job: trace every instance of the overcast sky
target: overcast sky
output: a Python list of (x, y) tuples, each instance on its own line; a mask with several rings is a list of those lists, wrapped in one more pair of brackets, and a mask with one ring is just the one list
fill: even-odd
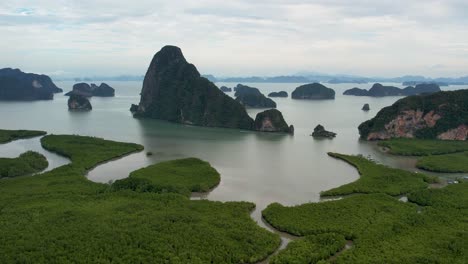
[(27, 71), (62, 76), (118, 75), (123, 74), (144, 75), (152, 57), (162, 46), (169, 44), (181, 47), (187, 60), (196, 65), (201, 73), (222, 76), (234, 76), (292, 74), (305, 71), (314, 72), (355, 74), (367, 76), (384, 76), (389, 77), (410, 74), (433, 76), (468, 76), (468, 0), (423, 1), (399, 0), (383, 1), (321, 0), (313, 1), (291, 0), (250, 0), (228, 1), (208, 0), (136, 1), (120, 0), (102, 1), (86, 0), (74, 1), (52, 0), (19, 1), (11, 0), (0, 2), (0, 67), (14, 67)]

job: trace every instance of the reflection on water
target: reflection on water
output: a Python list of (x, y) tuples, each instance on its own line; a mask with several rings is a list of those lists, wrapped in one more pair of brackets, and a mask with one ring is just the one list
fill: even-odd
[[(378, 98), (347, 96), (342, 95), (343, 91), (351, 87), (370, 88), (371, 84), (325, 84), (336, 90), (336, 99), (320, 101), (294, 100), (290, 98), (274, 98), (286, 121), (295, 126), (295, 135), (270, 134), (232, 129), (206, 128), (174, 124), (163, 121), (146, 119), (134, 119), (129, 110), (130, 104), (139, 102), (140, 82), (109, 82), (116, 90), (116, 98), (92, 98), (93, 111), (87, 112), (69, 112), (67, 106), (67, 97), (57, 93), (53, 101), (21, 102), (0, 102), (1, 128), (8, 129), (32, 129), (43, 130), (56, 134), (76, 134), (102, 137), (108, 139), (138, 143), (144, 145), (145, 151), (133, 154), (98, 166), (88, 173), (87, 178), (93, 181), (105, 183), (126, 177), (134, 170), (162, 161), (194, 156), (207, 161), (221, 173), (221, 182), (215, 189), (206, 194), (196, 194), (191, 199), (206, 199), (224, 201), (250, 201), (256, 203), (256, 209), (252, 213), (252, 218), (261, 226), (275, 232), (261, 217), (261, 212), (269, 203), (276, 202), (289, 205), (320, 201), (320, 191), (336, 187), (353, 181), (359, 177), (357, 171), (347, 163), (328, 157), (327, 152), (336, 152), (369, 156), (380, 163), (395, 167), (414, 171), (416, 158), (391, 156), (380, 151), (375, 143), (359, 140), (357, 127), (362, 122), (374, 116), (381, 108), (390, 105), (401, 97), (388, 97)], [(15, 157), (28, 150), (33, 150), (44, 154), (50, 162), (48, 170), (69, 163), (67, 159), (42, 149), (38, 138), (16, 141), (0, 146), (0, 157)], [(275, 91), (285, 90), (290, 94), (299, 84), (245, 84), (257, 87), (265, 94)], [(337, 133), (337, 138), (322, 140), (313, 139), (310, 135), (317, 124), (322, 124), (326, 129)], [(281, 233), (282, 241), (282, 249), (294, 237)], [(70, 91), (74, 82), (58, 82), (58, 86)], [(361, 110), (364, 103), (370, 103), (371, 110), (366, 112)], [(248, 113), (253, 117), (262, 110), (248, 109)], [(467, 86), (455, 86), (442, 89), (467, 88)], [(231, 83), (220, 83), (219, 85), (235, 86)], [(152, 157), (145, 154), (149, 151), (153, 152)]]
[[(295, 136), (251, 132), (228, 129), (194, 127), (147, 119), (134, 119), (129, 111), (130, 104), (139, 102), (140, 82), (109, 82), (116, 90), (116, 98), (92, 98), (93, 111), (87, 112), (69, 112), (67, 106), (67, 97), (57, 93), (53, 101), (21, 102), (0, 102), (0, 112), (2, 116), (1, 128), (10, 129), (38, 129), (57, 134), (76, 134), (102, 137), (108, 139), (139, 143), (145, 146), (145, 152), (133, 154), (119, 160), (99, 166), (87, 175), (90, 180), (101, 182), (124, 178), (133, 170), (161, 161), (179, 158), (194, 156), (210, 162), (221, 174), (221, 184), (205, 197), (211, 200), (247, 200), (257, 204), (256, 215), (272, 201), (290, 205), (319, 200), (320, 191), (336, 187), (353, 181), (358, 178), (357, 171), (349, 165), (327, 156), (327, 152), (370, 155), (379, 162), (395, 167), (414, 170), (414, 159), (391, 156), (379, 151), (374, 143), (360, 141), (357, 128), (360, 123), (374, 116), (382, 107), (390, 105), (401, 97), (372, 98), (368, 97), (342, 96), (342, 92), (346, 89), (354, 87), (369, 88), (371, 84), (325, 84), (336, 90), (336, 99), (320, 101), (294, 100), (290, 98), (274, 98), (288, 123), (295, 126)], [(290, 94), (299, 84), (246, 84), (257, 87), (265, 94), (274, 91), (285, 90)], [(322, 124), (326, 129), (337, 133), (337, 137), (331, 140), (314, 140), (310, 135), (317, 124)], [(17, 156), (23, 150), (31, 148), (24, 145), (19, 149), (13, 150), (14, 146), (20, 146), (30, 141), (17, 141), (0, 147), (0, 153), (4, 156)], [(70, 90), (74, 82), (61, 82), (56, 83), (66, 91)], [(262, 110), (248, 108), (248, 113), (253, 117)], [(364, 103), (370, 103), (371, 110), (367, 112), (361, 110)], [(37, 140), (31, 146), (42, 151)], [(145, 156), (146, 151), (154, 152), (152, 156)], [(232, 87), (234, 84), (219, 83)], [(452, 89), (455, 87), (443, 87), (443, 89)]]

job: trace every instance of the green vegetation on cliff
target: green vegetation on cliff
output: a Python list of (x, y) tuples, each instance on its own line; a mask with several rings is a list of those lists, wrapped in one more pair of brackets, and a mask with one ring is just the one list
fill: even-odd
[(451, 173), (460, 172), (468, 172), (468, 141), (429, 140), (411, 139), (393, 139), (391, 140), (383, 141), (379, 142), (379, 145), (389, 149), (389, 153), (396, 155), (413, 156), (422, 156), (418, 161), (416, 165), (419, 168), (430, 171)]
[(144, 79), (138, 111), (133, 115), (137, 117), (144, 117), (160, 119), (174, 122), (201, 126), (235, 128), (251, 130), (253, 127), (253, 122), (242, 105), (229, 96), (225, 94), (206, 78), (201, 77), (198, 71), (194, 65), (187, 62), (179, 48), (174, 46), (166, 46), (156, 53), (151, 62)]
[(240, 103), (246, 107), (259, 108), (276, 108), (276, 103), (271, 99), (266, 97), (260, 92), (258, 88), (251, 87), (239, 84), (234, 88), (235, 92), (236, 101)]
[(271, 233), (256, 225), (249, 215), (255, 205), (247, 202), (216, 202), (204, 200), (194, 201), (183, 195), (176, 193), (165, 193), (137, 192), (129, 190), (115, 190), (109, 185), (90, 182), (84, 177), (86, 170), (98, 164), (143, 149), (140, 145), (79, 136), (52, 135), (42, 138), (43, 147), (70, 158), (72, 163), (33, 177), (24, 177), (0, 180), (0, 252), (0, 263), (7, 263), (135, 263), (255, 263), (265, 258), (279, 246), (280, 240), (278, 235)]
[(414, 190), (427, 188), (428, 184), (436, 181), (436, 178), (430, 177), (420, 173), (414, 173), (388, 167), (384, 165), (378, 164), (361, 156), (356, 156), (333, 153), (327, 153), (332, 157), (342, 160), (357, 168), (360, 174), (360, 178), (354, 182), (322, 192), (320, 196), (331, 196), (346, 195), (358, 193), (383, 193), (394, 196), (404, 194)]
[(48, 162), (46, 158), (42, 154), (32, 151), (28, 151), (15, 158), (0, 158), (0, 178), (5, 177), (14, 177), (26, 175), (38, 172), (43, 170), (47, 168)]
[(116, 181), (113, 185), (113, 189), (130, 189), (140, 191), (163, 193), (168, 192), (178, 193), (189, 196), (191, 192), (206, 192), (218, 185), (220, 181), (220, 176), (218, 172), (206, 162), (195, 158), (186, 158), (158, 163), (132, 172), (128, 178)]
[(359, 131), (362, 138), (366, 138), (371, 132), (380, 132), (386, 130), (385, 125), (387, 124), (405, 111), (412, 110), (417, 110), (422, 111), (423, 116), (432, 111), (441, 118), (437, 120), (434, 126), (427, 126), (420, 129), (416, 130), (414, 136), (418, 138), (434, 139), (440, 134), (449, 130), (456, 128), (461, 125), (468, 125), (468, 104), (465, 103), (468, 99), (468, 90), (458, 90), (456, 91), (446, 91), (425, 95), (409, 96), (399, 100), (392, 105), (381, 109), (374, 118), (363, 123), (359, 127)]
[[(262, 213), (264, 219), (274, 227), (282, 231), (301, 236), (328, 234), (340, 235), (353, 241), (352, 247), (331, 258), (325, 254), (309, 261), (304, 261), (305, 256), (311, 253), (303, 249), (305, 241), (292, 242), (302, 245), (292, 244), (291, 250), (286, 249), (278, 254), (278, 259), (282, 254), (285, 260), (277, 263), (412, 263), (465, 263), (468, 258), (466, 251), (468, 245), (466, 220), (468, 216), (467, 204), (468, 196), (468, 189), (465, 183), (435, 190), (423, 188), (416, 184), (409, 182), (410, 186), (408, 200), (425, 207), (419, 209), (417, 205), (410, 203), (405, 203), (383, 193), (365, 194), (357, 194), (336, 200), (305, 204), (287, 207), (277, 203), (270, 204)], [(387, 174), (389, 168), (375, 164), (371, 167), (368, 163), (373, 163), (359, 157), (337, 154), (333, 154), (356, 166), (362, 175), (369, 175), (375, 173), (383, 175)], [(382, 188), (380, 192), (386, 192), (390, 189), (401, 190), (400, 179), (394, 188)], [(406, 174), (403, 170), (392, 169), (394, 174)], [(299, 248), (292, 254), (293, 248)]]
[(326, 87), (323, 85), (319, 83), (311, 83), (313, 84), (308, 84), (302, 85), (296, 88), (291, 94), (291, 98), (294, 99), (313, 99), (311, 100), (318, 99), (335, 99), (335, 92), (333, 89)]
[(62, 89), (59, 88), (54, 84), (49, 76), (23, 72), (18, 69), (4, 68), (0, 70), (0, 100), (26, 101), (39, 100), (52, 100), (54, 93), (62, 92)]
[(39, 136), (45, 135), (46, 133), (45, 131), (25, 130), (6, 130), (0, 129), (0, 144), (5, 143), (7, 143), (14, 140), (23, 139)]

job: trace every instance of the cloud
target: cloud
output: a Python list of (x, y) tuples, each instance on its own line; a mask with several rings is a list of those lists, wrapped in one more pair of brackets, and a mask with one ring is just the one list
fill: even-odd
[[(252, 1), (242, 0), (223, 2), (212, 0), (149, 1), (144, 0), (133, 3), (130, 8), (127, 1), (110, 0), (98, 1), (85, 0), (79, 1), (52, 0), (20, 1), (4, 1), (0, 6), (1, 61), (4, 67), (16, 67), (44, 72), (62, 71), (70, 75), (143, 74), (154, 53), (167, 43), (181, 46), (188, 60), (195, 64), (201, 72), (222, 75), (262, 75), (285, 74), (303, 71), (389, 76), (408, 74), (420, 74), (435, 76), (442, 74), (465, 75), (468, 67), (468, 19), (464, 13), (468, 8), (466, 1), (451, 0), (441, 1), (378, 1), (358, 0), (354, 1), (324, 0), (309, 1), (303, 0), (262, 0)], [(431, 67), (431, 65), (444, 65), (444, 67)]]
[(21, 7), (22, 8), (18, 8), (14, 10), (14, 13), (24, 15), (30, 15), (34, 13), (34, 9), (33, 8)]

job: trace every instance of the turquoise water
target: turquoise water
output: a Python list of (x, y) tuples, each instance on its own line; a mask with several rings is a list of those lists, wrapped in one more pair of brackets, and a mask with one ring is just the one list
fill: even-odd
[[(131, 155), (118, 161), (99, 166), (88, 175), (91, 181), (106, 182), (126, 177), (130, 171), (159, 161), (192, 156), (198, 157), (210, 162), (221, 174), (221, 184), (204, 197), (213, 200), (244, 200), (256, 202), (258, 212), (271, 202), (279, 202), (285, 204), (296, 204), (318, 200), (320, 191), (332, 188), (355, 180), (358, 176), (356, 170), (343, 162), (328, 157), (326, 153), (330, 151), (351, 154), (371, 155), (376, 160), (389, 165), (413, 170), (414, 160), (390, 156), (379, 151), (373, 143), (360, 141), (357, 126), (362, 122), (374, 116), (383, 107), (389, 105), (401, 97), (372, 98), (366, 97), (343, 96), (342, 91), (354, 87), (369, 88), (371, 84), (325, 84), (337, 91), (336, 100), (312, 101), (301, 101), (288, 98), (274, 98), (288, 123), (295, 125), (295, 136), (287, 135), (260, 133), (230, 129), (194, 127), (147, 119), (134, 119), (129, 111), (130, 104), (139, 102), (141, 82), (109, 82), (116, 90), (116, 98), (92, 98), (93, 111), (89, 112), (68, 112), (67, 107), (67, 97), (57, 93), (53, 101), (21, 102), (0, 102), (1, 128), (10, 129), (35, 129), (44, 130), (54, 134), (74, 134), (96, 136), (115, 140), (139, 143), (145, 145), (145, 151), (153, 151), (153, 156), (147, 157), (144, 152)], [(15, 142), (0, 146), (0, 156), (16, 156), (28, 148), (40, 149), (38, 139)], [(265, 94), (274, 91), (286, 90), (290, 94), (299, 84), (246, 84), (257, 87)], [(323, 124), (325, 128), (338, 134), (335, 139), (315, 140), (310, 135), (316, 124)], [(67, 91), (71, 89), (73, 82), (57, 82), (57, 85)], [(52, 157), (52, 165), (64, 164), (68, 160), (58, 157)], [(370, 103), (371, 110), (367, 112), (360, 110), (364, 103)], [(253, 117), (261, 110), (249, 109), (249, 114)], [(453, 86), (442, 89), (464, 88), (468, 87)], [(236, 84), (230, 83), (218, 83), (231, 87)]]

